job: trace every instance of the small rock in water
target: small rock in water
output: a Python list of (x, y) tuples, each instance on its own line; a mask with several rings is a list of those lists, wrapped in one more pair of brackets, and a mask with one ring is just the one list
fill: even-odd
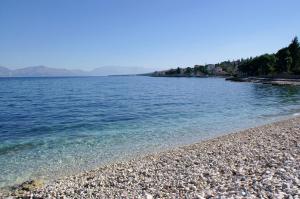
[(20, 189), (26, 191), (31, 191), (36, 189), (42, 187), (44, 183), (43, 182), (42, 180), (29, 180), (31, 181), (27, 181), (21, 184), (17, 189)]

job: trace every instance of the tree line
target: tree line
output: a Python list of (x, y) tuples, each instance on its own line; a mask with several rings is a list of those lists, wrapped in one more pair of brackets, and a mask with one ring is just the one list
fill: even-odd
[(300, 75), (300, 47), (299, 42), (296, 36), (288, 46), (283, 48), (279, 50), (273, 54), (264, 54), (253, 58), (249, 58), (245, 60), (240, 64), (238, 66), (238, 71), (240, 75), (249, 76), (261, 76), (268, 75), (287, 74)]
[[(241, 59), (230, 61), (231, 60), (221, 62), (214, 65), (214, 68), (221, 68), (223, 72), (221, 75), (227, 75), (242, 76), (256, 76), (279, 75), (283, 74), (292, 75), (300, 75), (300, 45), (297, 37), (295, 37), (290, 44), (286, 47), (282, 48), (275, 53), (271, 54), (264, 54), (259, 56), (246, 58), (247, 59)], [(159, 76), (192, 76), (215, 75), (220, 75), (219, 73), (209, 67), (212, 63), (207, 65), (196, 65), (193, 67), (181, 68), (179, 67), (165, 71), (157, 71), (152, 74)]]

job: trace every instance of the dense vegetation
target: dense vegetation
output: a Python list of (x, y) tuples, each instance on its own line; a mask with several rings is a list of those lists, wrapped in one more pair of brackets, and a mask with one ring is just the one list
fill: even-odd
[(275, 54), (263, 54), (263, 55), (248, 59), (241, 64), (238, 65), (238, 70), (242, 75), (247, 76), (258, 76), (269, 75), (284, 74), (282, 73), (289, 74), (293, 74), (300, 75), (300, 46), (297, 37), (295, 37), (289, 46), (281, 49)]
[(185, 68), (181, 68), (179, 67), (175, 69), (171, 69), (164, 72), (166, 73), (163, 74), (170, 76), (175, 75), (173, 76), (179, 75), (186, 76), (199, 75), (203, 75), (208, 74), (208, 72), (205, 67), (201, 65), (202, 66), (198, 65), (195, 65), (193, 68), (189, 67)]
[(223, 75), (248, 76), (257, 76), (280, 75), (300, 75), (300, 46), (297, 36), (292, 41), (289, 46), (281, 49), (277, 52), (273, 54), (265, 54), (252, 58), (253, 57), (231, 61), (230, 60), (221, 62), (216, 64), (200, 65), (196, 65), (193, 67), (171, 69), (166, 71), (162, 71), (153, 73), (154, 76), (192, 76)]

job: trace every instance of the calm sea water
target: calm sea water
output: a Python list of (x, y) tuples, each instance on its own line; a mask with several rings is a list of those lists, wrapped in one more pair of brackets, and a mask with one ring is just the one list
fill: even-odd
[(84, 77), (80, 78), (0, 78), (0, 187), (11, 185), (33, 178), (53, 179), (63, 175), (73, 174), (77, 172), (94, 168), (99, 165), (145, 153), (194, 142), (236, 130), (265, 123), (287, 117), (300, 112), (300, 89), (296, 87), (274, 86), (258, 84), (228, 82), (220, 78), (163, 78), (141, 77)]

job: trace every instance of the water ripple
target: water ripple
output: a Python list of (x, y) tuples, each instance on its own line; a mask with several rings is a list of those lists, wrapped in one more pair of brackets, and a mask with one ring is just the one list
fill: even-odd
[(0, 78), (0, 187), (14, 184), (34, 177), (51, 178), (74, 173), (119, 159), (183, 144), (194, 142), (234, 130), (264, 123), (291, 115), (298, 115), (300, 111), (300, 87), (282, 86), (278, 87), (269, 85), (227, 82), (220, 78), (162, 78), (140, 77), (90, 77), (83, 78)]

